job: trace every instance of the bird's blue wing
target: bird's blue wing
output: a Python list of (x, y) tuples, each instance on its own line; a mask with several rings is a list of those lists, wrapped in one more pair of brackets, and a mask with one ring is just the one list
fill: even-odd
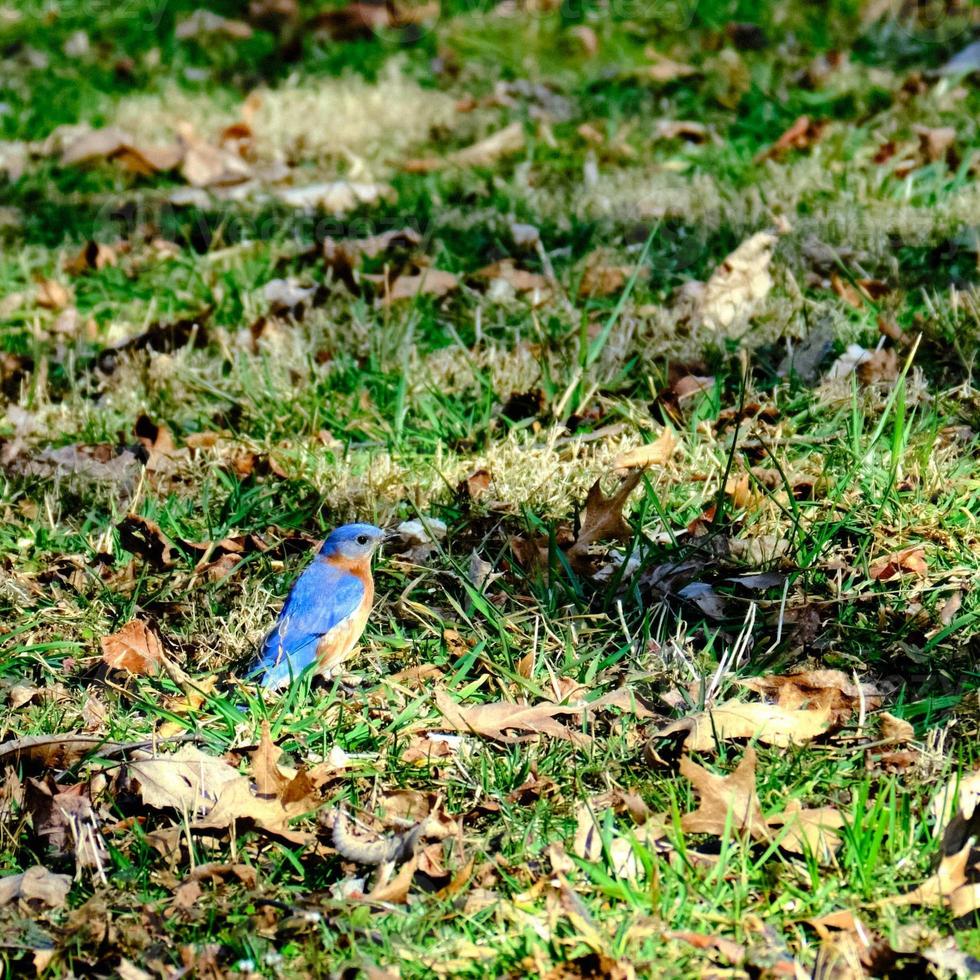
[(356, 612), (366, 593), (359, 577), (316, 559), (299, 577), (290, 592), (276, 624), (265, 640), (258, 662), (252, 672), (252, 676), (261, 676), (261, 685), (271, 688), (281, 687), (297, 677), (315, 661), (317, 645), (321, 637)]

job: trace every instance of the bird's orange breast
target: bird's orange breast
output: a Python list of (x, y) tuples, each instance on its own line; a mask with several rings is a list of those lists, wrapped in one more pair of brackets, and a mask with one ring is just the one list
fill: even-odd
[(327, 676), (347, 658), (359, 640), (371, 611), (374, 595), (374, 585), (369, 560), (351, 560), (338, 557), (322, 559), (335, 567), (355, 576), (359, 579), (365, 591), (360, 603), (353, 613), (323, 636), (317, 646), (317, 658), (320, 666), (318, 671)]

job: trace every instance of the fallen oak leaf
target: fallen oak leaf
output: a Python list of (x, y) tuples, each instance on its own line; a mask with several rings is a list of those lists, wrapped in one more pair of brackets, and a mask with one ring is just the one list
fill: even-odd
[(177, 23), (174, 30), (174, 37), (179, 40), (193, 39), (200, 41), (208, 41), (212, 35), (221, 34), (233, 40), (244, 40), (252, 37), (253, 31), (250, 25), (242, 21), (229, 19), (203, 8), (198, 8)]
[(223, 147), (215, 146), (199, 138), (190, 123), (184, 122), (178, 124), (178, 135), (182, 146), (181, 175), (194, 188), (222, 187), (242, 183), (252, 177), (252, 168), (237, 153)]
[(826, 126), (825, 122), (812, 120), (808, 115), (800, 115), (780, 136), (772, 145), (760, 151), (754, 158), (754, 163), (760, 163), (768, 159), (779, 159), (791, 150), (801, 150), (808, 149), (820, 139)]
[(203, 893), (201, 883), (206, 881), (214, 885), (222, 884), (234, 878), (246, 889), (255, 889), (257, 882), (257, 873), (253, 867), (239, 863), (226, 863), (210, 862), (193, 868), (176, 889), (174, 893), (174, 906), (178, 908), (192, 908)]
[(104, 661), (110, 668), (122, 670), (131, 675), (154, 675), (166, 658), (160, 641), (155, 632), (142, 620), (131, 620), (118, 631), (101, 639), (101, 643)]
[(492, 166), (498, 159), (520, 152), (525, 146), (524, 128), (522, 122), (515, 122), (469, 146), (452, 154), (448, 158), (449, 162), (459, 166), (475, 166), (483, 167)]
[(266, 719), (262, 722), (259, 746), (250, 755), (251, 772), (259, 795), (280, 798), (291, 780), (279, 770), (278, 761), (282, 753), (278, 746), (272, 741), (270, 722)]
[(831, 273), (831, 286), (834, 292), (849, 305), (856, 309), (862, 310), (868, 302), (872, 303), (886, 295), (890, 290), (889, 285), (883, 281), (865, 278), (849, 280), (842, 278), (836, 271)]
[(878, 717), (880, 724), (880, 736), (882, 741), (893, 744), (903, 744), (914, 741), (915, 731), (913, 725), (905, 720), (883, 711)]
[(184, 746), (175, 753), (157, 754), (146, 752), (134, 752), (134, 761), (127, 763), (120, 778), (134, 783), (145, 804), (158, 809), (172, 808), (182, 813), (195, 814), (208, 811), (214, 807), (224, 787), (241, 778), (238, 770), (223, 759), (209, 755), (194, 746)]
[[(539, 734), (546, 734), (581, 745), (590, 743), (591, 739), (583, 733), (574, 731), (555, 719), (559, 715), (581, 715), (583, 707), (544, 701), (534, 704), (524, 704), (509, 702), (496, 702), (463, 706), (456, 703), (446, 689), (438, 688), (435, 693), (435, 704), (452, 730), (487, 737), (506, 743), (520, 742)], [(517, 735), (507, 732), (519, 732), (528, 734)]]
[(615, 492), (609, 498), (603, 494), (599, 479), (593, 484), (587, 495), (579, 532), (567, 552), (570, 557), (585, 557), (590, 546), (597, 541), (609, 538), (622, 540), (631, 538), (632, 531), (623, 516), (622, 511), (627, 499), (643, 477), (643, 468), (635, 470), (625, 477)]
[(507, 258), (479, 269), (471, 274), (473, 278), (486, 284), (487, 295), (496, 301), (511, 298), (516, 294), (531, 294), (530, 298), (533, 303), (540, 303), (550, 296), (554, 283), (547, 276), (517, 267), (513, 259)]
[[(955, 914), (960, 915), (980, 906), (980, 886), (969, 884), (966, 873), (974, 843), (970, 840), (957, 852), (943, 857), (935, 873), (926, 880), (923, 884), (909, 892), (899, 895), (891, 896), (882, 902), (886, 905), (920, 905), (936, 907), (953, 907), (954, 896), (962, 889), (967, 889), (957, 904), (964, 910)], [(972, 908), (966, 908), (972, 903)]]
[(408, 899), (408, 895), (415, 873), (419, 866), (420, 856), (416, 854), (403, 864), (396, 876), (388, 882), (377, 884), (366, 897), (373, 902), (389, 904), (405, 904)]
[(703, 287), (696, 305), (701, 323), (712, 330), (730, 332), (750, 319), (763, 299), (767, 296), (773, 284), (769, 269), (777, 239), (773, 232), (766, 231), (757, 233), (743, 242), (717, 267)]
[(649, 46), (643, 53), (651, 62), (631, 70), (630, 75), (636, 78), (650, 81), (654, 83), (663, 85), (698, 73), (698, 69), (691, 65), (676, 61)]
[(174, 562), (172, 543), (156, 522), (136, 514), (129, 514), (116, 526), (120, 536), (120, 544), (123, 549), (147, 561), (158, 570), (164, 570), (173, 566)]
[(737, 965), (744, 961), (746, 954), (746, 950), (744, 946), (723, 936), (711, 935), (705, 935), (700, 933), (679, 931), (668, 931), (663, 933), (663, 939), (685, 942), (699, 950), (715, 950), (731, 963)]
[(27, 736), (0, 744), (0, 767), (15, 766), (30, 772), (47, 769), (63, 770), (71, 767), (88, 756), (95, 754), (106, 757), (113, 756), (143, 747), (147, 744), (146, 740), (128, 743), (113, 742), (97, 736), (72, 734)]
[(273, 193), (277, 199), (288, 206), (309, 211), (319, 208), (334, 215), (344, 214), (362, 205), (372, 205), (394, 196), (394, 191), (389, 185), (340, 179), (335, 181), (292, 187), (276, 188)]
[(633, 266), (611, 263), (605, 250), (597, 249), (586, 258), (581, 280), (579, 286), (579, 297), (584, 298), (592, 296), (605, 297), (621, 292), (635, 270)]
[(924, 549), (920, 547), (912, 547), (890, 554), (885, 558), (873, 564), (869, 569), (869, 577), (875, 581), (885, 581), (906, 575), (926, 576), (928, 572)]
[(756, 771), (757, 755), (754, 748), (748, 747), (734, 772), (726, 776), (716, 775), (685, 756), (680, 761), (680, 773), (691, 782), (699, 799), (699, 809), (681, 816), (681, 827), (685, 832), (721, 835), (729, 826), (737, 833), (748, 833), (754, 840), (767, 841), (771, 839), (769, 828), (763, 816), (756, 788)]
[(68, 288), (56, 280), (45, 278), (39, 278), (36, 282), (37, 289), (36, 294), (36, 303), (43, 308), (53, 310), (61, 310), (71, 302), (72, 295)]
[(644, 468), (654, 465), (663, 466), (669, 461), (677, 447), (678, 441), (672, 429), (664, 427), (657, 439), (650, 443), (629, 450), (617, 456), (614, 462), (614, 469), (619, 471), (637, 468)]
[(776, 838), (781, 848), (792, 853), (809, 854), (821, 861), (829, 861), (840, 845), (842, 837), (836, 832), (845, 826), (844, 819), (835, 807), (804, 809), (798, 799), (791, 799), (783, 812), (767, 818), (767, 825), (776, 832)]
[(191, 823), (191, 830), (230, 830), (238, 820), (247, 820), (263, 831), (298, 846), (306, 845), (316, 838), (312, 833), (291, 830), (288, 825), (289, 820), (309, 811), (304, 801), (285, 805), (278, 799), (267, 799), (256, 794), (251, 779), (245, 775), (225, 783), (220, 790), (216, 801), (204, 816)]
[(639, 718), (653, 718), (658, 716), (642, 698), (629, 688), (625, 687), (620, 687), (585, 704), (585, 709), (594, 710), (610, 708), (616, 708), (634, 714)]
[(8, 875), (0, 878), (0, 907), (18, 899), (26, 903), (37, 903), (53, 908), (62, 906), (66, 903), (73, 879), (67, 875), (56, 874), (41, 865), (34, 865), (21, 873)]
[(779, 707), (791, 710), (804, 708), (829, 712), (830, 724), (835, 727), (841, 725), (863, 706), (865, 711), (875, 710), (880, 707), (883, 691), (871, 684), (865, 683), (855, 684), (852, 678), (841, 671), (828, 669), (808, 671), (785, 675), (771, 675), (760, 677), (739, 679), (738, 684), (774, 700)]
[(48, 854), (55, 858), (73, 854), (77, 869), (85, 867), (96, 868), (100, 875), (108, 857), (108, 851), (103, 840), (99, 818), (92, 806), (89, 783), (79, 783), (66, 787), (60, 786), (49, 773), (43, 780), (28, 778), (25, 784), (24, 807), (30, 813), (34, 832)]
[[(458, 277), (446, 271), (432, 268), (427, 268), (415, 275), (399, 275), (386, 289), (382, 302), (386, 305), (397, 301), (410, 299), (424, 295), (440, 298), (457, 289), (459, 285)], [(366, 277), (370, 281), (384, 281), (383, 277)]]
[(91, 270), (97, 271), (116, 264), (116, 250), (107, 244), (90, 239), (77, 255), (63, 262), (63, 269), (70, 275), (78, 276)]
[(718, 741), (733, 739), (752, 739), (764, 744), (784, 747), (806, 743), (827, 731), (830, 724), (830, 712), (828, 708), (814, 710), (790, 709), (771, 704), (728, 701), (674, 722), (659, 730), (654, 737), (658, 739), (671, 735), (686, 732), (683, 743), (687, 751), (713, 751)]

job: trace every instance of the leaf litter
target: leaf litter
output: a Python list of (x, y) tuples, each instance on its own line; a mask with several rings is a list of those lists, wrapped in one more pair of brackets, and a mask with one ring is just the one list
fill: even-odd
[[(678, 735), (687, 753), (714, 753), (734, 739), (751, 743), (730, 775), (720, 776), (686, 754), (680, 772), (692, 785), (698, 806), (679, 818), (683, 834), (718, 837), (734, 831), (764, 849), (778, 842), (784, 855), (814, 855), (823, 866), (831, 866), (847, 827), (835, 806), (807, 805), (795, 797), (772, 804), (773, 790), (757, 788), (757, 745), (795, 751), (810, 744), (845, 752), (851, 731), (863, 732), (865, 718), (878, 712), (888, 691), (830, 670), (737, 680), (743, 693), (725, 700), (709, 697), (706, 707), (666, 727), (655, 703), (622, 682), (624, 670), (603, 662), (597, 677), (563, 676), (554, 669), (552, 637), (514, 652), (514, 671), (504, 676), (485, 654), (473, 654), (481, 684), (499, 684), (502, 694), (483, 692), (486, 701), (470, 701), (474, 687), (461, 696), (454, 670), (476, 649), (479, 627), (468, 620), (434, 632), (450, 662), (400, 661), (401, 670), (386, 678), (386, 694), (351, 695), (350, 706), (367, 705), (371, 726), (411, 717), (409, 697), (434, 700), (439, 716), (409, 722), (407, 749), (398, 757), (412, 765), (425, 765), (425, 778), (437, 783), (458, 772), (457, 803), (472, 780), (474, 753), (503, 753), (518, 741), (531, 770), (520, 786), (500, 795), (500, 803), (521, 806), (542, 798), (561, 813), (561, 782), (535, 771), (543, 751), (557, 743), (562, 750), (592, 752), (596, 745), (594, 714), (613, 707), (627, 746), (654, 732), (657, 739)], [(0, 753), (6, 771), (17, 765), (42, 776), (26, 782), (32, 831), (46, 842), (53, 861), (74, 856), (78, 867), (97, 868), (106, 856), (100, 834), (124, 833), (127, 821), (138, 820), (155, 847), (183, 848), (182, 835), (193, 835), (196, 848), (208, 837), (247, 851), (250, 860), (264, 854), (270, 836), (301, 850), (300, 862), (322, 860), (321, 847), (347, 874), (348, 864), (395, 865), (369, 888), (361, 878), (333, 879), (338, 893), (381, 910), (385, 905), (420, 899), (426, 890), (461, 903), (495, 903), (494, 871), (454, 854), (447, 843), (457, 831), (461, 840), (465, 818), (448, 819), (433, 798), (416, 810), (387, 785), (384, 773), (373, 773), (370, 791), (366, 776), (353, 775), (345, 790), (363, 800), (370, 792), (371, 808), (335, 807), (327, 827), (325, 787), (335, 779), (340, 754), (292, 768), (285, 766), (266, 722), (258, 746), (245, 757), (236, 751), (222, 757), (189, 744), (175, 752), (73, 735), (4, 743)], [(680, 451), (693, 458), (704, 448), (700, 437), (739, 425), (748, 415), (706, 416), (712, 392), (726, 398), (726, 374), (713, 366), (688, 365), (668, 377), (668, 386), (657, 393), (657, 409), (669, 425), (646, 445), (603, 455), (621, 481), (607, 496), (600, 481), (593, 482), (580, 513), (556, 524), (550, 539), (524, 531), (511, 534), (512, 555), (525, 567), (540, 570), (553, 554), (560, 577), (566, 562), (582, 580), (569, 650), (579, 647), (579, 627), (586, 631), (600, 604), (596, 586), (617, 580), (616, 601), (632, 669), (642, 675), (651, 662), (668, 661), (669, 644), (632, 636), (632, 586), (653, 612), (662, 600), (677, 598), (696, 628), (717, 629), (722, 640), (741, 603), (775, 604), (759, 596), (800, 573), (786, 554), (774, 553), (773, 565), (757, 572), (742, 551), (746, 566), (728, 567), (737, 543), (734, 538), (714, 551), (718, 528), (729, 534), (728, 514), (718, 514), (697, 500), (692, 510), (702, 515), (681, 529), (704, 552), (689, 563), (675, 553), (676, 541), (656, 538), (653, 567), (649, 567), (651, 541), (641, 540), (642, 556), (605, 547), (608, 543), (632, 541), (634, 533), (625, 505), (644, 477), (673, 483), (681, 479)], [(291, 267), (259, 289), (275, 315), (300, 320), (338, 284), (382, 308), (427, 295), (437, 300), (454, 295), (498, 304), (509, 315), (508, 303), (517, 297), (529, 302), (533, 313), (562, 286), (543, 262), (544, 274), (531, 271), (529, 263), (493, 252), (475, 274), (452, 273), (438, 269), (428, 257), (414, 254), (421, 238), (414, 232), (398, 231), (347, 238), (326, 238), (314, 248), (312, 277), (293, 278)], [(189, 190), (207, 193), (185, 197), (186, 203), (210, 203), (211, 196), (258, 192), (298, 209), (336, 214), (385, 202), (394, 192), (385, 184), (357, 177), (308, 181), (300, 172), (262, 173), (249, 149), (252, 136), (247, 118), (217, 136), (205, 139), (184, 125), (173, 144), (147, 144), (116, 128), (83, 133), (62, 151), (65, 167), (107, 162), (146, 182), (162, 172), (185, 181)], [(83, 477), (129, 491), (139, 483), (157, 492), (179, 484), (185, 464), (214, 462), (208, 452), (220, 434), (198, 431), (181, 436), (180, 449), (172, 433), (188, 431), (141, 418), (136, 430), (136, 453), (113, 446), (73, 445), (37, 453), (25, 475)], [(536, 868), (538, 842), (529, 840), (527, 868), (507, 867), (508, 858), (498, 854), (499, 867), (537, 891), (520, 911), (536, 933), (556, 950), (577, 941), (592, 952), (568, 960), (568, 968), (589, 975), (635, 976), (633, 966), (610, 955), (614, 944), (603, 920), (583, 898), (589, 886), (557, 842), (551, 841), (546, 852), (554, 873), (549, 884)], [(118, 530), (122, 546), (133, 556), (128, 565), (131, 579), (143, 571), (180, 582), (179, 569), (187, 557), (194, 568), (190, 581), (198, 588), (221, 583), (240, 568), (244, 555), (268, 553), (265, 541), (249, 531), (223, 530), (220, 540), (187, 540), (166, 521), (167, 532), (153, 518), (121, 509)], [(669, 822), (638, 798), (630, 804), (595, 799), (574, 811), (575, 833), (568, 846), (581, 861), (598, 864), (608, 860), (613, 876), (635, 882), (651, 873), (642, 852), (677, 861)], [(752, 234), (720, 264), (701, 287), (690, 290), (694, 322), (731, 339), (766, 310), (774, 285), (773, 258), (778, 232)], [(198, 722), (196, 715), (209, 699), (222, 699), (214, 674), (196, 680), (197, 692), (161, 693), (169, 670), (161, 637), (152, 626), (158, 601), (139, 592), (126, 607), (133, 619), (101, 640), (105, 665), (132, 678), (123, 694), (153, 689), (168, 712), (182, 716), (175, 730)], [(632, 78), (666, 88), (685, 78), (691, 86), (707, 85), (721, 104), (737, 105), (747, 86), (745, 60), (736, 51), (758, 50), (768, 42), (757, 25), (729, 24), (718, 37), (734, 47), (696, 67), (651, 50)], [(75, 306), (100, 273), (126, 264), (126, 246), (91, 242), (61, 265), (76, 280), (71, 289), (54, 279), (38, 279), (34, 297), (44, 331), (59, 337), (84, 337), (88, 328)], [(497, 528), (483, 537), (466, 538), (462, 553), (469, 556), (469, 579), (484, 602), (478, 612), (489, 619), (513, 597), (523, 615), (539, 597), (507, 555), (493, 549), (504, 540)], [(128, 363), (127, 354), (146, 350), (148, 366), (161, 354), (225, 339), (223, 327), (211, 327), (210, 340), (203, 321), (187, 330), (179, 322), (157, 324), (90, 360), (92, 376), (109, 375)], [(976, 909), (977, 860), (966, 845), (945, 855), (934, 878), (895, 901), (936, 906), (956, 914)], [(241, 41), (275, 20), (284, 33), (276, 42), (284, 45), (288, 32), (303, 21), (297, 7), (287, 4), (253, 4), (247, 24), (200, 10), (176, 25), (177, 38), (206, 43), (214, 34)], [(495, 122), (489, 136), (453, 153), (415, 163), (416, 171), (494, 167), (528, 149), (524, 123)], [(310, 26), (337, 38), (372, 37), (377, 28), (402, 30), (430, 20), (435, 11), (351, 4)], [(199, 864), (174, 883), (173, 907), (189, 913), (208, 889), (256, 888), (260, 876), (255, 867), (232, 859)], [(954, 166), (964, 150), (949, 127), (914, 127), (914, 141), (882, 160), (899, 176), (933, 164)], [(520, 502), (495, 500), (498, 478), (481, 464), (453, 474), (454, 502), (476, 521), (493, 521)], [(882, 331), (893, 344), (849, 351), (830, 373), (839, 379), (855, 373), (862, 386), (890, 385), (898, 375), (901, 333)], [(63, 883), (39, 866), (20, 876), (7, 876), (0, 887), (5, 900), (56, 908), (64, 904)], [(633, 271), (596, 249), (586, 259), (579, 299), (591, 301), (620, 294)], [(656, 924), (664, 939), (717, 954), (734, 965), (749, 964), (752, 926), (747, 923), (738, 943), (723, 936), (669, 928)], [(924, 548), (914, 547), (887, 553), (870, 564), (870, 580), (892, 585), (873, 593), (885, 595), (907, 578), (922, 578), (930, 573)], [(732, 524), (757, 517), (766, 497), (757, 488), (764, 478), (747, 464), (737, 465), (727, 481), (720, 481), (719, 497), (739, 511)], [(790, 165), (791, 155), (810, 150), (823, 135), (823, 123), (803, 116), (756, 157)], [(829, 288), (843, 304), (859, 311), (878, 301), (893, 302), (887, 283), (871, 273), (852, 280), (830, 275)], [(414, 542), (406, 530), (400, 559), (422, 565), (436, 555), (456, 553), (456, 529), (431, 537), (421, 521), (422, 533)], [(89, 731), (106, 731), (112, 722), (109, 685), (101, 698), (98, 687), (89, 688), (80, 722)], [(657, 139), (685, 140), (696, 153), (698, 145), (714, 138), (715, 125), (678, 123), (656, 126)], [(881, 742), (893, 747), (913, 744), (916, 730), (905, 720), (881, 711), (874, 720)], [(514, 384), (514, 391), (550, 389), (518, 417), (538, 427), (547, 424), (551, 379)], [(943, 835), (945, 851), (972, 828), (969, 783), (960, 790), (961, 807)], [(614, 148), (612, 129), (597, 122), (588, 136), (603, 164), (630, 149), (629, 140)], [(51, 700), (40, 688), (27, 683), (10, 688), (8, 703), (29, 714)], [(182, 953), (186, 969), (219, 973), (216, 943)], [(524, 109), (526, 100), (513, 84), (480, 103), (480, 108)], [(864, 929), (851, 914), (851, 920), (810, 920), (826, 939), (838, 931), (860, 935)], [(143, 807), (137, 818), (132, 811), (115, 829), (107, 824), (106, 786), (122, 806)], [(432, 969), (448, 973), (457, 962), (471, 969), (483, 956), (460, 946), (458, 962), (447, 955)], [(590, 27), (570, 31), (590, 57), (606, 44)], [(541, 233), (532, 225), (533, 232), (512, 233), (514, 247), (529, 256), (541, 242)], [(110, 937), (109, 916), (94, 905), (83, 907), (92, 929)], [(258, 467), (255, 455), (234, 470), (242, 482), (266, 476), (275, 469)], [(589, 406), (576, 405), (575, 425), (596, 422), (608, 408), (609, 392), (602, 391), (598, 413), (588, 416)], [(497, 799), (473, 799), (462, 805), (473, 807), (474, 821), (500, 810)], [(677, 672), (697, 675), (701, 665), (687, 662), (686, 637), (677, 640)], [(549, 672), (555, 700), (527, 694)], [(531, 963), (540, 953), (529, 944), (529, 958), (520, 968), (548, 975), (542, 963)], [(535, 147), (553, 145), (554, 137), (547, 125), (539, 126)], [(519, 615), (502, 627), (511, 638), (522, 637)], [(144, 975), (125, 958), (117, 965), (120, 975)], [(520, 162), (515, 171), (532, 185), (539, 175)], [(89, 781), (72, 782), (81, 764), (95, 772)], [(958, 603), (941, 612), (947, 627), (958, 617)], [(516, 5), (503, 5), (493, 16), (522, 16)], [(697, 702), (698, 684), (684, 676), (689, 701)], [(859, 951), (859, 969), (872, 970), (865, 943)], [(69, 47), (82, 58), (88, 42), (74, 37)], [(463, 842), (468, 850), (490, 826), (488, 822)], [(791, 623), (799, 605), (791, 595), (785, 622)], [(460, 620), (476, 616), (471, 605), (458, 609)], [(434, 180), (466, 180), (468, 175), (441, 174)], [(123, 757), (121, 765), (105, 768), (106, 756)], [(548, 904), (542, 916), (533, 904), (541, 895)], [(238, 835), (258, 829), (258, 844)], [(608, 690), (589, 703), (584, 700), (596, 688)], [(617, 613), (603, 606), (600, 613), (614, 623)], [(596, 567), (624, 572), (600, 578)], [(761, 420), (773, 430), (783, 419)], [(631, 825), (626, 831), (617, 823), (628, 815)], [(500, 518), (507, 535), (516, 526)], [(257, 330), (250, 350), (259, 353)], [(396, 560), (387, 570), (403, 574)], [(173, 649), (174, 639), (164, 634), (167, 649)], [(637, 738), (638, 722), (650, 721)], [(645, 569), (642, 579), (632, 581), (636, 570)], [(692, 862), (707, 857), (692, 850)], [(452, 52), (440, 52), (439, 59), (451, 59)], [(651, 928), (640, 921), (629, 928)], [(650, 888), (661, 886), (651, 874)], [(453, 734), (431, 730), (438, 725)], [(119, 673), (108, 675), (115, 686)], [(318, 284), (325, 271), (326, 286)]]

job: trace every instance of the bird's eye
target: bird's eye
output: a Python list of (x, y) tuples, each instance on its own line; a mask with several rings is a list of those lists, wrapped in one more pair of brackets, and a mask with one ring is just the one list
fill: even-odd
[(367, 535), (360, 534), (356, 539), (357, 543), (362, 546), (367, 544), (369, 539), (368, 539)]

